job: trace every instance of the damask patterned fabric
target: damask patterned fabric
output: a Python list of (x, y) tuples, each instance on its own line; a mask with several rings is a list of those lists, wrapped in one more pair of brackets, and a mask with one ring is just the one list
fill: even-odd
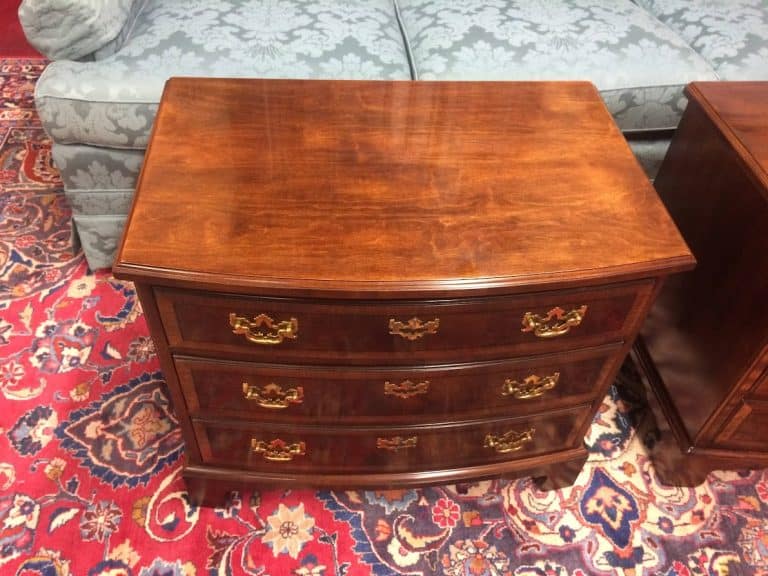
[(82, 248), (92, 269), (111, 267), (130, 206), (145, 150), (112, 149), (81, 145), (70, 145), (53, 143), (52, 157), (62, 176), (67, 201), (74, 215), (74, 221)]
[(131, 5), (131, 9), (127, 17), (124, 25), (117, 36), (111, 41), (94, 52), (91, 56), (93, 60), (101, 60), (117, 52), (123, 45), (133, 32), (135, 24), (139, 15), (144, 8), (148, 0), (134, 0)]
[(671, 128), (676, 127), (685, 104), (681, 89), (692, 80), (716, 80), (717, 76), (710, 65), (678, 36), (645, 11), (628, 0), (466, 0), (459, 2), (448, 0), (398, 0), (405, 32), (410, 44), (417, 76), (422, 79), (461, 80), (590, 80), (597, 86), (620, 127), (625, 130)]
[(140, 170), (144, 155), (144, 150), (117, 149), (101, 148), (84, 145), (54, 143), (52, 149), (52, 155), (54, 163), (61, 173), (66, 190), (69, 194), (98, 190), (118, 190), (133, 191)]
[(89, 267), (93, 270), (105, 268), (111, 268), (121, 237), (127, 217), (126, 215), (80, 215), (74, 214), (73, 218), (82, 249), (88, 262)]
[(115, 39), (122, 30), (135, 0), (24, 0), (19, 9), (19, 18), (29, 42), (40, 52), (53, 59), (77, 59), (87, 56)]
[(139, 149), (145, 148), (164, 83), (171, 76), (373, 79), (411, 79), (410, 70), (400, 30), (391, 0), (370, 0), (351, 2), (332, 0), (149, 0), (136, 19), (131, 33), (117, 52), (103, 59), (90, 62), (55, 61), (47, 68), (37, 87), (36, 100), (39, 113), (46, 129), (56, 142)]
[(764, 0), (637, 0), (637, 3), (656, 15), (661, 21), (676, 31), (713, 65), (723, 80), (768, 80), (768, 2)]

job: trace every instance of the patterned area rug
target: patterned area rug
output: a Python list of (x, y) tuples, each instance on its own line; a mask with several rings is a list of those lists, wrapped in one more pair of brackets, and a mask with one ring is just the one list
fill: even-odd
[[(105, 273), (90, 274), (80, 254), (72, 254), (69, 214), (50, 155), (50, 145), (34, 113), (31, 93), (44, 61), (0, 60), (0, 363), (0, 574), (31, 576), (323, 575), (494, 575), (547, 576), (623, 574), (705, 575), (768, 574), (768, 472), (718, 472), (696, 489), (670, 488), (658, 485), (636, 425), (644, 419), (643, 400), (628, 386), (614, 386), (593, 424), (587, 442), (591, 456), (573, 488), (541, 493), (530, 480), (484, 482), (461, 487), (444, 486), (421, 490), (373, 491), (267, 491), (241, 494), (217, 510), (190, 507), (179, 472), (183, 452), (179, 431), (134, 289)], [(637, 378), (626, 366), (619, 383)]]

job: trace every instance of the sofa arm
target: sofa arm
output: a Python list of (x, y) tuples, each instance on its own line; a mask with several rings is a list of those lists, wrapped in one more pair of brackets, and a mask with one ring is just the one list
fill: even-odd
[(19, 8), (19, 19), (29, 43), (50, 59), (80, 59), (105, 46), (116, 38), (128, 20), (133, 3), (139, 0), (24, 0)]

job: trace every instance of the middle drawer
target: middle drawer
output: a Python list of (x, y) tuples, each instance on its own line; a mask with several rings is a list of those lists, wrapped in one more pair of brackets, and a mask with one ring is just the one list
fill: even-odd
[(522, 415), (590, 402), (602, 388), (620, 346), (616, 344), (558, 354), (511, 360), (466, 364), (414, 367), (341, 368), (275, 365), (181, 357), (174, 360), (190, 414), (194, 416), (295, 423), (337, 422), (354, 423), (416, 423), (473, 419), (504, 415)]

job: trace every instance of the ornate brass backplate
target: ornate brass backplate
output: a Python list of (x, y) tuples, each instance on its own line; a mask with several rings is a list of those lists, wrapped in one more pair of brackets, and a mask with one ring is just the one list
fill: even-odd
[(430, 382), (426, 381), (415, 383), (410, 380), (406, 380), (399, 383), (393, 383), (388, 381), (384, 383), (384, 394), (394, 396), (405, 399), (419, 395), (428, 393)]
[(255, 438), (251, 438), (251, 452), (261, 454), (265, 460), (275, 462), (284, 462), (293, 460), (295, 456), (304, 456), (306, 453), (306, 446), (304, 441), (289, 444), (281, 439), (275, 439), (268, 442)]
[(394, 319), (389, 319), (389, 334), (400, 336), (408, 340), (413, 341), (419, 339), (428, 334), (436, 334), (441, 320), (437, 318), (426, 322), (415, 317), (405, 322), (398, 321)]

